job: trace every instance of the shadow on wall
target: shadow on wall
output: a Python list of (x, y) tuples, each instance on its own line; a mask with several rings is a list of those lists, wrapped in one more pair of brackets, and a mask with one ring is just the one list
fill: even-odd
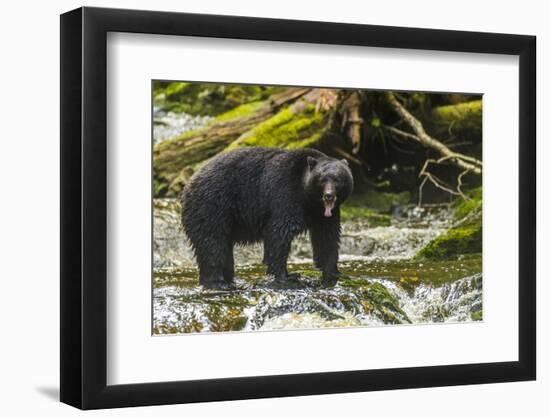
[(60, 392), (59, 387), (55, 386), (51, 386), (47, 387), (36, 387), (36, 391), (46, 397), (54, 401), (58, 402), (60, 398)]

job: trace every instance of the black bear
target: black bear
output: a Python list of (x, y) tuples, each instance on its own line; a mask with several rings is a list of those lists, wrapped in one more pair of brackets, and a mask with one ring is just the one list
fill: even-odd
[(182, 194), (182, 225), (195, 252), (199, 270), (199, 283), (208, 288), (230, 288), (233, 282), (234, 274), (233, 248), (235, 244), (247, 244), (264, 241), (264, 262), (268, 267), (267, 272), (278, 281), (285, 281), (297, 277), (287, 273), (287, 262), (292, 240), (301, 233), (309, 231), (313, 251), (315, 266), (321, 270), (325, 281), (334, 283), (339, 273), (337, 266), (340, 235), (340, 205), (353, 191), (353, 177), (346, 161), (331, 158), (314, 149), (290, 150), (257, 147), (241, 149), (220, 154), (198, 171), (187, 184)]

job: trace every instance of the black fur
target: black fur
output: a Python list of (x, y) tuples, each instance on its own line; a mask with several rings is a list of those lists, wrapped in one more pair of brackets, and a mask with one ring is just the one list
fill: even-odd
[[(206, 287), (226, 287), (232, 284), (234, 275), (233, 249), (235, 244), (247, 244), (264, 241), (264, 262), (268, 267), (268, 273), (280, 281), (288, 280), (287, 261), (292, 240), (301, 233), (309, 231), (313, 249), (315, 265), (323, 271), (323, 279), (333, 281), (339, 273), (337, 267), (340, 232), (339, 205), (352, 193), (353, 179), (346, 162), (330, 158), (318, 151), (310, 149), (290, 151), (271, 148), (248, 148), (220, 154), (195, 174), (185, 188), (182, 197), (182, 225), (194, 249), (199, 269), (199, 283)], [(332, 216), (326, 217), (323, 196), (333, 191), (336, 195)]]

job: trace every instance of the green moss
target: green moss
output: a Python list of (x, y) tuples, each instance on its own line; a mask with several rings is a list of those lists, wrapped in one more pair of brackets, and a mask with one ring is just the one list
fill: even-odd
[(204, 127), (200, 129), (191, 130), (181, 133), (178, 135), (169, 139), (160, 142), (156, 144), (154, 148), (157, 152), (161, 152), (167, 149), (179, 146), (182, 146), (181, 142), (191, 138), (197, 137), (201, 130), (206, 128)]
[(370, 286), (371, 284), (368, 280), (355, 278), (351, 278), (347, 276), (343, 276), (339, 278), (338, 285), (345, 288), (366, 288)]
[(190, 321), (179, 326), (156, 325), (153, 329), (153, 335), (169, 334), (190, 333), (202, 332), (203, 328), (203, 324), (195, 320), (190, 320)]
[(404, 205), (408, 204), (410, 201), (410, 193), (408, 192), (395, 193), (387, 192), (381, 192), (373, 190), (372, 190), (360, 195), (355, 195), (349, 200), (349, 204), (353, 206), (365, 207), (382, 212), (389, 212), (393, 204)]
[(226, 121), (231, 120), (237, 118), (244, 117), (248, 116), (256, 111), (266, 103), (262, 101), (256, 101), (249, 103), (243, 104), (216, 117), (215, 121)]
[(296, 111), (291, 107), (287, 107), (269, 119), (258, 125), (244, 136), (230, 145), (227, 150), (245, 146), (254, 146), (277, 147), (292, 149), (301, 148), (313, 145), (321, 139), (325, 119), (322, 113), (315, 111), (315, 106), (311, 105), (305, 105), (304, 111)]
[(278, 87), (268, 87), (253, 85), (240, 85), (201, 83), (181, 82), (155, 82), (153, 94), (155, 105), (160, 107), (167, 111), (180, 112), (184, 112), (192, 115), (211, 116), (217, 116), (230, 110), (238, 107), (244, 104), (266, 100), (272, 94), (282, 88)]
[(460, 261), (454, 260), (401, 260), (397, 261), (377, 260), (360, 260), (340, 262), (339, 269), (344, 276), (339, 282), (349, 281), (359, 284), (364, 276), (378, 277), (382, 279), (389, 280), (406, 290), (412, 289), (421, 284), (433, 286), (438, 286), (455, 281), (466, 276), (482, 273), (482, 259), (481, 254), (462, 255)]
[(471, 315), (471, 319), (474, 321), (482, 321), (483, 319), (483, 310), (477, 310), (479, 311), (472, 312)]
[(479, 187), (466, 192), (467, 199), (457, 199), (452, 207), (454, 217), (457, 222), (457, 224), (435, 239), (417, 253), (415, 259), (419, 260), (424, 259), (453, 259), (468, 254), (482, 253), (482, 188)]
[(411, 323), (405, 312), (399, 307), (399, 303), (397, 299), (391, 295), (385, 286), (378, 282), (375, 282), (366, 289), (365, 295), (369, 303), (373, 305), (382, 317), (385, 323), (398, 324), (405, 322)]
[(241, 309), (235, 308), (228, 308), (224, 306), (216, 304), (212, 304), (205, 314), (211, 323), (211, 331), (217, 332), (228, 331), (239, 331), (244, 328), (248, 319)]
[(345, 288), (353, 289), (354, 293), (359, 295), (361, 299), (361, 303), (364, 309), (369, 313), (374, 314), (381, 318), (387, 324), (411, 323), (406, 314), (399, 306), (399, 302), (388, 290), (384, 285), (378, 282), (373, 282), (363, 279), (353, 279), (342, 277), (339, 281), (338, 285)]
[(482, 100), (475, 100), (472, 101), (437, 107), (432, 110), (432, 115), (435, 122), (446, 125), (450, 125), (452, 129), (461, 130), (467, 130), (481, 132), (482, 126)]
[(386, 214), (381, 214), (374, 211), (366, 207), (355, 206), (349, 205), (344, 204), (341, 208), (341, 221), (362, 220), (367, 220), (371, 226), (389, 226), (391, 222), (391, 217)]
[(453, 210), (454, 217), (458, 220), (464, 218), (469, 214), (482, 206), (482, 187), (479, 187), (466, 193), (467, 199), (457, 199), (454, 205)]
[(184, 92), (184, 90), (191, 84), (184, 82), (172, 82), (167, 85), (164, 91), (164, 93), (165, 97), (170, 98), (171, 98), (180, 94)]
[(454, 258), (462, 254), (481, 253), (482, 249), (482, 228), (480, 223), (462, 227), (458, 227), (450, 229), (446, 232), (431, 242), (417, 253), (415, 259), (419, 260), (426, 259), (447, 259)]
[(380, 192), (371, 190), (363, 194), (353, 196), (341, 207), (341, 217), (343, 221), (358, 220), (367, 220), (371, 226), (389, 226), (391, 223), (391, 217), (389, 214), (392, 204), (404, 205), (408, 204), (410, 197), (410, 192), (394, 193)]

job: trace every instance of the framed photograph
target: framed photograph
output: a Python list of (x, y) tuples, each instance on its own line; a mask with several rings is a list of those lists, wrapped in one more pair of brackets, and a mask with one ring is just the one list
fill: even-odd
[(61, 402), (86, 409), (534, 380), (536, 375), (535, 258), (536, 239), (535, 144), (535, 37), (530, 36), (241, 17), (91, 8), (81, 8), (61, 15)]

